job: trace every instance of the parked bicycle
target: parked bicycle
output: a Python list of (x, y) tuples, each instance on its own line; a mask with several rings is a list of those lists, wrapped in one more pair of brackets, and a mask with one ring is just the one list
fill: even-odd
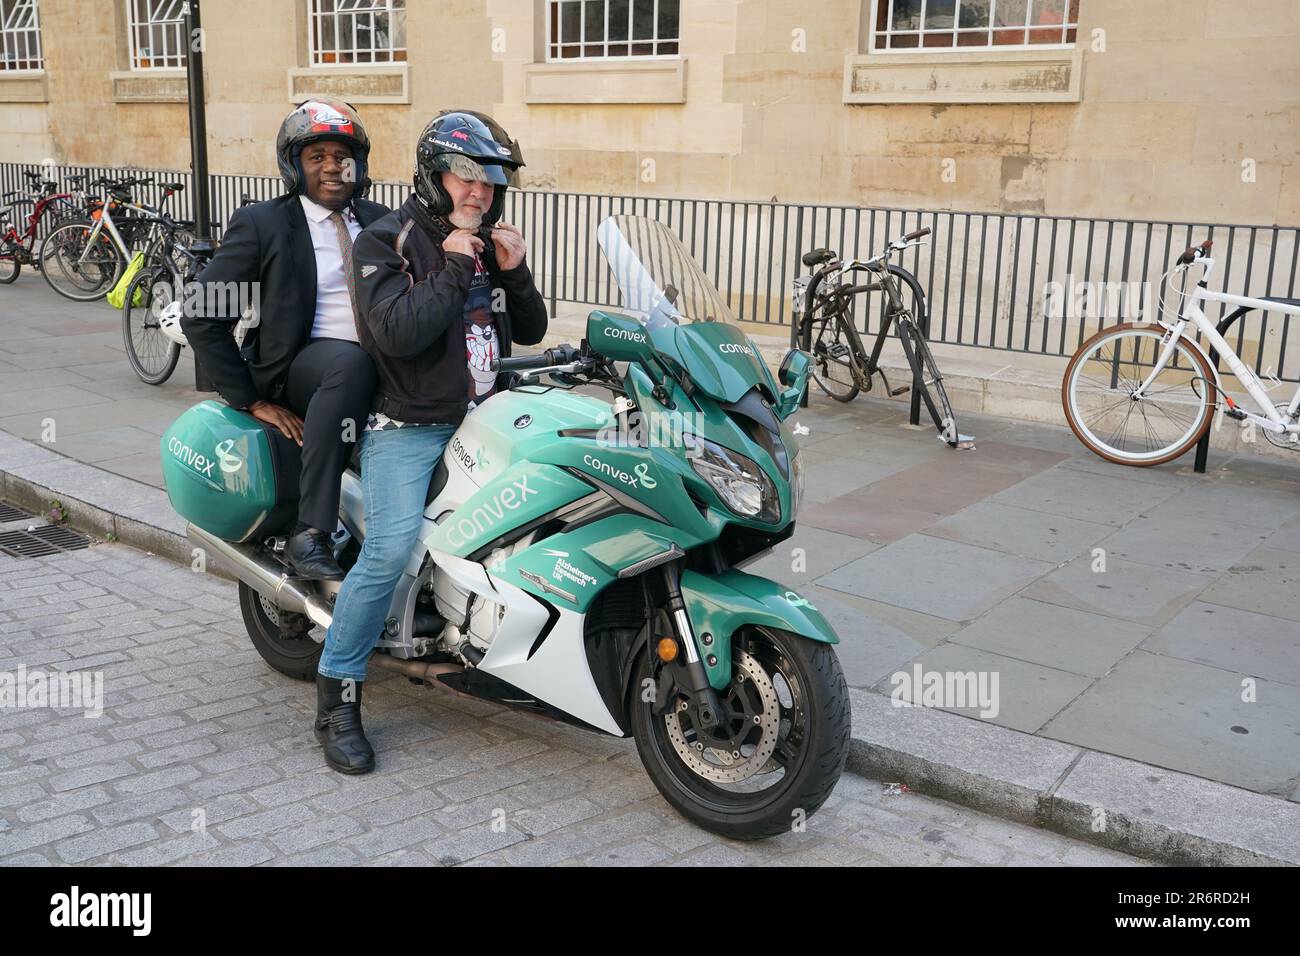
[[(1288, 403), (1273, 403), (1258, 376), (1239, 357), (1206, 315), (1202, 303), (1217, 302), (1238, 307), (1240, 315), (1256, 308), (1300, 317), (1300, 299), (1241, 296), (1209, 291), (1207, 281), (1216, 263), (1210, 256), (1212, 240), (1187, 249), (1161, 278), (1162, 289), (1180, 276), (1176, 319), (1151, 323), (1125, 323), (1102, 329), (1079, 347), (1066, 368), (1062, 386), (1062, 400), (1067, 423), (1085, 446), (1109, 462), (1146, 467), (1174, 460), (1197, 444), (1211, 426), (1217, 408), (1228, 418), (1254, 423), (1272, 445), (1300, 452), (1300, 387)], [(1198, 341), (1183, 335), (1190, 323), (1243, 385), (1259, 412), (1243, 409), (1224, 391), (1219, 371)], [(1191, 268), (1199, 264), (1205, 269), (1188, 293), (1187, 289)]]
[[(925, 293), (918, 279), (904, 268), (889, 261), (890, 257), (922, 242), (931, 231), (927, 226), (891, 241), (881, 253), (869, 259), (840, 261), (838, 253), (828, 248), (817, 248), (803, 255), (802, 262), (815, 272), (795, 279), (794, 300), (804, 350), (813, 354), (813, 378), (829, 398), (848, 403), (861, 392), (871, 391), (875, 375), (879, 375), (889, 396), (898, 396), (916, 388), (944, 441), (955, 447), (972, 439), (959, 433), (940, 371), (929, 348), (924, 330)], [(855, 296), (873, 291), (882, 291), (886, 297), (880, 329), (869, 354), (866, 350), (852, 313)], [(914, 376), (911, 384), (892, 388), (878, 361), (891, 328), (895, 328)], [(862, 271), (868, 274), (866, 283), (845, 284)]]
[[(151, 241), (163, 216), (162, 210), (135, 201), (131, 191), (134, 186), (152, 184), (152, 179), (101, 180), (91, 184), (104, 186), (108, 192), (101, 205), (93, 209), (89, 218), (72, 221), (52, 231), (42, 244), (39, 256), (45, 266), (42, 270), (48, 284), (59, 294), (76, 301), (91, 301), (103, 297), (117, 283), (132, 253)], [(164, 183), (164, 203), (177, 191), (184, 189), (184, 183)]]
[(40, 258), (33, 252), (46, 220), (52, 222), (55, 227), (77, 217), (85, 209), (86, 197), (81, 187), (85, 177), (68, 177), (72, 191), (60, 192), (56, 181), (44, 179), (40, 173), (23, 171), (29, 188), (9, 192), (0, 197), (0, 284), (8, 284), (17, 280), (23, 264), (40, 269)]
[(207, 262), (208, 256), (196, 253), (191, 247), (193, 238), (183, 224), (162, 215), (151, 243), (145, 251), (142, 266), (126, 287), (122, 309), (124, 339), (128, 360), (138, 377), (147, 384), (160, 385), (168, 379), (177, 365), (182, 347), (188, 344), (180, 325), (181, 310), (190, 286)]

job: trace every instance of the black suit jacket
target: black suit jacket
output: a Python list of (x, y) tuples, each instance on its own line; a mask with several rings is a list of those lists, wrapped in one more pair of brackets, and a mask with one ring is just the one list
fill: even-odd
[[(201, 365), (218, 392), (234, 408), (245, 408), (261, 398), (281, 405), (289, 365), (309, 340), (318, 296), (315, 254), (307, 220), (297, 194), (241, 207), (235, 212), (214, 256), (198, 278), (203, 293), (186, 307), (180, 324)], [(231, 327), (241, 318), (233, 296), (221, 294), (215, 283), (254, 283), (259, 283), (258, 294), (252, 298), (261, 321), (247, 332), (242, 347), (235, 345)], [(387, 206), (361, 199), (353, 207), (363, 229), (389, 212)]]

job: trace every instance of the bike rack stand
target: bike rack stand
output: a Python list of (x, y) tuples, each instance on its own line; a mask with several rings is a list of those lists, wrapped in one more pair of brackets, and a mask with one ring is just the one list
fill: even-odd
[[(920, 379), (914, 375), (910, 399), (909, 424), (915, 426), (920, 424)], [(797, 325), (792, 322), (790, 342), (792, 348), (797, 347), (805, 351), (811, 351), (811, 338), (810, 331), (800, 338)], [(918, 318), (921, 332), (927, 341), (929, 340), (930, 322), (928, 303), (922, 298), (921, 303), (921, 314)], [(811, 388), (806, 388), (799, 407), (808, 408), (808, 395)]]
[[(1213, 427), (1213, 423), (1199, 441), (1196, 448), (1194, 471), (1203, 474), (1206, 470), (1210, 440), (1210, 434)], [(1252, 310), (1248, 307), (1240, 307), (1222, 319), (1216, 326), (1216, 331), (1226, 338), (1226, 333), (1237, 320)], [(1209, 352), (1209, 359), (1215, 371), (1219, 371), (1219, 355), (1215, 349), (1211, 348)]]

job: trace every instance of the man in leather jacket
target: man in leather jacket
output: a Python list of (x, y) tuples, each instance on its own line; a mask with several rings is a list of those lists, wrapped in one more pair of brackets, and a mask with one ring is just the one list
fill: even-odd
[(490, 118), (468, 111), (449, 111), (432, 120), (421, 136), (417, 151), (414, 194), (398, 209), (367, 228), (358, 239), (353, 259), (360, 344), (374, 359), (378, 380), (360, 448), (366, 534), (360, 556), (341, 587), (318, 667), (318, 711), (314, 729), (329, 765), (346, 774), (373, 770), (374, 755), (361, 724), (360, 705), (367, 660), (383, 630), (394, 590), (417, 540), (431, 477), (446, 444), (467, 412), (494, 394), (498, 383), (491, 363), (510, 354), (511, 343), (536, 344), (545, 336), (548, 320), (545, 305), (525, 262), (526, 244), (518, 229), (500, 221), (507, 186), (523, 159), (516, 144)]

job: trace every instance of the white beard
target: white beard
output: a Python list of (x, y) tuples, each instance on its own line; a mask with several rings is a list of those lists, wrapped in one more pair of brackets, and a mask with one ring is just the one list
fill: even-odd
[(481, 226), (483, 218), (483, 212), (468, 213), (464, 213), (457, 209), (448, 216), (448, 219), (455, 227), (472, 230), (477, 230)]

